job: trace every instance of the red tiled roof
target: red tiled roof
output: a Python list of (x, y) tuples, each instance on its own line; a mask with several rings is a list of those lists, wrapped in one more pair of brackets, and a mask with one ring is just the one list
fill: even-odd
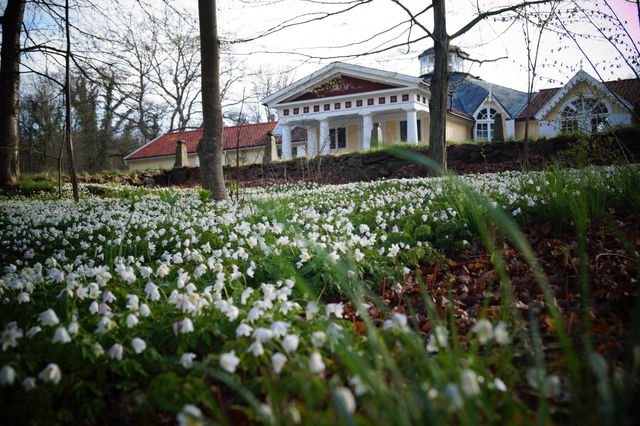
[(464, 112), (451, 107), (452, 108), (448, 108), (447, 112), (470, 120), (473, 120), (473, 116), (470, 115)]
[(551, 99), (561, 88), (557, 88), (543, 89), (533, 96), (531, 100), (531, 104), (529, 108), (525, 107), (523, 111), (515, 119), (526, 119), (528, 111), (529, 113), (529, 118), (533, 118), (538, 111), (544, 107)]
[[(607, 87), (623, 99), (635, 106), (636, 105), (640, 104), (640, 79), (625, 79), (621, 80), (609, 81), (604, 83)], [(561, 88), (542, 89), (532, 98), (529, 117), (533, 118), (551, 99)], [(517, 119), (525, 119), (527, 115), (527, 107), (518, 115)]]
[[(199, 141), (202, 137), (202, 128), (197, 130), (183, 131), (164, 134), (126, 157), (125, 160), (135, 160), (145, 158), (175, 155), (177, 140), (183, 140), (186, 142), (188, 154), (197, 152), (197, 146)], [(240, 148), (246, 148), (264, 145), (267, 133), (274, 130), (277, 122), (265, 122), (267, 123), (248, 124), (237, 126), (231, 126), (225, 127), (223, 132), (224, 138), (224, 149), (235, 149), (238, 143)]]
[(640, 104), (640, 79), (626, 79), (622, 80), (610, 81), (605, 83), (609, 88), (615, 92), (621, 97), (630, 103), (634, 106)]

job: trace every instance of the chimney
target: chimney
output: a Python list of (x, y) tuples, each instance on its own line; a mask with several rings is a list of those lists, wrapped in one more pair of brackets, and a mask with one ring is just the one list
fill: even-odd
[(182, 140), (176, 140), (176, 152), (175, 159), (174, 168), (179, 168), (189, 166), (188, 154), (187, 152), (186, 141)]

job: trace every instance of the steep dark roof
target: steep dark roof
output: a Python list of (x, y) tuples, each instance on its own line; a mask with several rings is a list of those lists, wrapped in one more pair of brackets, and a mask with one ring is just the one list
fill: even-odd
[[(527, 94), (523, 92), (503, 86), (486, 82), (463, 73), (453, 73), (450, 79), (449, 86), (449, 90), (452, 94), (451, 103), (451, 107), (468, 115), (471, 117), (490, 92), (495, 100), (504, 108), (511, 117), (516, 117), (521, 110), (526, 106)], [(424, 80), (429, 82), (429, 77)]]

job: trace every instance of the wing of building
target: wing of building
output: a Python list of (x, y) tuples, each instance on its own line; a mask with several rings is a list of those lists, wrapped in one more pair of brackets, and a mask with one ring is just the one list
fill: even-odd
[[(278, 158), (288, 159), (297, 156), (312, 156), (343, 151), (366, 150), (377, 144), (391, 144), (398, 143), (427, 144), (429, 137), (429, 84), (434, 63), (433, 50), (429, 49), (420, 55), (420, 76), (413, 76), (340, 62), (332, 63), (263, 99), (262, 103), (278, 112), (279, 122), (226, 127), (224, 131), (226, 164), (234, 163), (238, 151), (242, 163), (261, 163), (268, 132), (274, 132), (278, 138)], [(554, 136), (563, 131), (579, 130), (593, 132), (606, 130), (613, 126), (635, 124), (640, 101), (640, 79), (634, 79), (600, 82), (581, 69), (564, 86), (531, 93), (531, 105), (527, 108), (529, 97), (527, 93), (474, 77), (465, 72), (465, 61), (470, 55), (452, 45), (449, 60), (451, 74), (446, 124), (446, 140), (457, 142), (473, 140), (522, 139), (526, 122), (531, 137)], [(124, 160), (133, 168), (171, 167), (174, 161), (176, 140), (185, 139), (191, 164), (198, 165), (196, 150), (201, 130), (166, 134), (130, 154)]]

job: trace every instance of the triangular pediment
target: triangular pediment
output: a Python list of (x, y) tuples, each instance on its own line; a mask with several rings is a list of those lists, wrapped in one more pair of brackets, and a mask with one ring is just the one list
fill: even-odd
[(310, 88), (301, 94), (299, 92), (286, 101), (288, 102), (317, 99), (331, 97), (383, 90), (396, 88), (400, 86), (371, 81), (346, 75), (338, 75), (328, 81)]
[(301, 79), (263, 99), (262, 103), (271, 107), (291, 102), (333, 97), (352, 94), (387, 90), (402, 87), (416, 88), (422, 86), (422, 79), (402, 74), (375, 69), (357, 65), (335, 62)]

